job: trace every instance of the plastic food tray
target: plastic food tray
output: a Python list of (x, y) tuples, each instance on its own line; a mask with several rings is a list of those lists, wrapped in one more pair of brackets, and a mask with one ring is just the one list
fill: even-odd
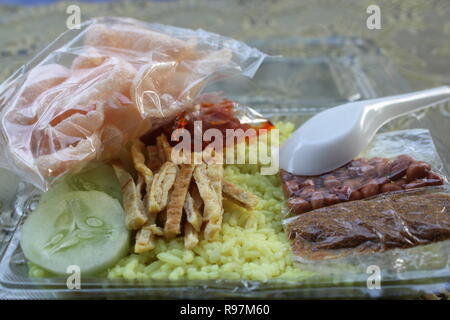
[[(17, 188), (10, 198), (2, 198), (0, 221), (0, 298), (40, 299), (113, 298), (195, 298), (199, 299), (208, 298), (340, 298), (417, 297), (422, 292), (439, 292), (449, 287), (450, 268), (440, 273), (423, 270), (400, 276), (393, 274), (383, 275), (381, 289), (368, 289), (366, 267), (362, 265), (360, 272), (337, 276), (330, 275), (313, 277), (303, 281), (293, 282), (274, 280), (263, 283), (248, 281), (123, 281), (94, 278), (90, 279), (82, 278), (82, 290), (68, 290), (65, 278), (29, 279), (27, 264), (19, 245), (21, 226), (26, 215), (36, 204), (38, 199), (30, 187), (10, 177), (9, 190)], [(407, 92), (409, 87), (396, 73), (389, 61), (374, 44), (363, 39), (335, 37), (322, 39), (280, 38), (249, 43), (273, 56), (265, 61), (253, 80), (241, 79), (220, 82), (208, 87), (207, 91), (224, 91), (227, 97), (255, 108), (275, 121), (283, 120), (300, 124), (312, 115), (326, 108), (350, 101)], [(450, 137), (447, 132), (450, 121), (450, 110), (445, 105), (418, 114), (402, 118), (385, 126), (383, 130), (406, 129), (419, 127), (429, 129), (445, 166), (447, 177), (450, 170)]]

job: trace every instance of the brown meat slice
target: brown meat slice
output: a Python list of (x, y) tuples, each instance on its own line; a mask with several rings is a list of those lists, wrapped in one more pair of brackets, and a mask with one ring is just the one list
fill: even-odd
[(426, 193), (417, 195), (397, 194), (371, 200), (363, 200), (344, 203), (329, 207), (318, 209), (289, 219), (286, 225), (286, 230), (291, 241), (294, 255), (313, 260), (328, 259), (346, 256), (354, 253), (381, 252), (395, 248), (407, 248), (439, 241), (450, 239), (450, 195), (443, 193)]

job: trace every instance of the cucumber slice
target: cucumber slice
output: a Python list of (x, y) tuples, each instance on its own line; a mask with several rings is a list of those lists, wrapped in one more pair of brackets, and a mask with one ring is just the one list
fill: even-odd
[(126, 228), (124, 220), (124, 212), (119, 202), (103, 192), (93, 191), (76, 191), (62, 194), (49, 199), (45, 203), (41, 203), (36, 211), (31, 213), (25, 222), (22, 229), (21, 246), (26, 258), (40, 267), (57, 274), (66, 274), (67, 266), (76, 265), (80, 267), (82, 275), (91, 275), (102, 271), (113, 265), (121, 258), (128, 253), (130, 233)]
[(105, 193), (118, 200), (122, 203), (122, 194), (119, 182), (111, 166), (100, 162), (95, 162), (89, 164), (79, 173), (69, 175), (63, 178), (41, 196), (40, 204), (48, 200), (58, 196), (63, 193), (66, 193), (72, 191), (89, 191), (93, 190), (105, 192)]

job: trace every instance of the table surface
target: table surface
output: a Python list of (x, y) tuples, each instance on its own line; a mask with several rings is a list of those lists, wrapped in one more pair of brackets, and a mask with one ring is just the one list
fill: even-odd
[[(381, 30), (369, 30), (366, 25), (368, 15), (366, 11), (372, 0), (277, 0), (246, 0), (210, 1), (206, 0), (166, 1), (122, 1), (93, 3), (89, 1), (79, 3), (83, 19), (95, 16), (104, 16), (108, 15), (133, 17), (138, 19), (185, 27), (206, 29), (242, 40), (257, 39), (279, 36), (322, 37), (329, 36), (344, 35), (368, 38), (374, 41), (396, 65), (400, 73), (409, 83), (412, 89), (421, 89), (449, 83), (448, 70), (448, 61), (450, 57), (450, 22), (447, 18), (450, 14), (450, 0), (377, 0), (381, 13)], [(0, 80), (4, 79), (64, 30), (67, 17), (66, 10), (69, 5), (78, 2), (71, 1), (39, 6), (28, 6), (0, 5)], [(0, 3), (10, 3), (14, 0), (0, 0)]]
[[(448, 61), (450, 57), (450, 0), (376, 0), (377, 5), (381, 8), (381, 30), (369, 30), (366, 25), (367, 9), (375, 1), (371, 0), (247, 0), (209, 1), (205, 0), (171, 1), (148, 1), (84, 2), (58, 2), (47, 5), (20, 6), (4, 4), (18, 2), (13, 0), (0, 0), (0, 82), (43, 48), (59, 34), (66, 29), (67, 7), (75, 3), (80, 6), (83, 20), (96, 16), (126, 16), (150, 22), (154, 22), (191, 28), (201, 28), (243, 40), (252, 40), (283, 36), (315, 37), (346, 36), (362, 37), (374, 41), (395, 64), (399, 72), (407, 81), (412, 89), (417, 90), (450, 83)], [(425, 298), (436, 298), (436, 295), (426, 295)]]

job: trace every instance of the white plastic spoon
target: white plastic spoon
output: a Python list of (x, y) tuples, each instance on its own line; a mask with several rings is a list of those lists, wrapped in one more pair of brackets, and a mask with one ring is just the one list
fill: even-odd
[(282, 169), (297, 175), (319, 175), (335, 169), (347, 163), (356, 157), (368, 144), (380, 127), (389, 121), (402, 115), (432, 106), (450, 99), (450, 87), (444, 86), (436, 88), (399, 95), (349, 103), (328, 109), (314, 116), (306, 122), (289, 137), (280, 149), (280, 165)]

